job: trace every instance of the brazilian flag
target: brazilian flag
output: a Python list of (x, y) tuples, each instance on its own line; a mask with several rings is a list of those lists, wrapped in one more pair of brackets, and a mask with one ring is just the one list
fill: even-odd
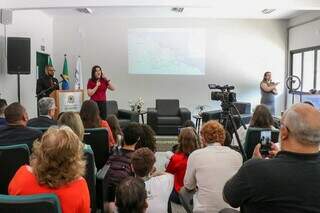
[(62, 90), (69, 90), (69, 78), (68, 71), (68, 67), (66, 55), (65, 53), (64, 58), (63, 71), (63, 75), (65, 80), (62, 83)]

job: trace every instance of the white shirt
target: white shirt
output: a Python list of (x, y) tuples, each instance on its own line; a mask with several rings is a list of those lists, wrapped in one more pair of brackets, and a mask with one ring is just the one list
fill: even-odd
[(241, 154), (225, 146), (221, 146), (219, 143), (215, 143), (204, 148), (193, 151), (188, 159), (186, 174), (184, 180), (184, 186), (188, 189), (193, 189), (198, 188), (193, 198), (193, 203), (194, 205), (193, 212), (203, 212), (207, 213), (212, 212), (218, 212), (224, 208), (231, 207), (226, 203), (224, 201), (222, 195), (223, 188), (225, 184), (238, 170), (242, 164), (242, 158)]
[(149, 213), (162, 213), (167, 212), (168, 201), (171, 193), (173, 189), (174, 180), (174, 176), (172, 174), (166, 173), (164, 175), (154, 176), (156, 177), (151, 177), (149, 180), (145, 181), (145, 186), (147, 193), (147, 199), (148, 207), (146, 212)]

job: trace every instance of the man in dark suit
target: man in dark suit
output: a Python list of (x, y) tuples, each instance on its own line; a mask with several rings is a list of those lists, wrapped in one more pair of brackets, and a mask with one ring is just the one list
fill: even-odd
[(0, 146), (6, 145), (27, 144), (31, 151), (34, 140), (38, 139), (42, 134), (42, 132), (37, 130), (32, 129), (28, 127), (26, 127), (28, 119), (28, 116), (26, 111), (24, 107), (19, 103), (15, 102), (6, 107), (5, 112), (5, 117), (7, 122), (7, 126), (0, 127)]
[(50, 93), (54, 91), (55, 90), (59, 90), (59, 84), (58, 80), (54, 77), (54, 74), (55, 70), (52, 65), (47, 65), (45, 68), (45, 76), (37, 80), (36, 92), (38, 99), (39, 100), (44, 97), (49, 97)]
[(30, 119), (27, 124), (27, 126), (32, 127), (49, 127), (52, 125), (57, 125), (57, 124), (56, 120), (52, 119), (54, 118), (56, 108), (55, 101), (53, 98), (49, 97), (45, 97), (41, 99), (40, 99), (38, 103), (39, 115), (39, 117)]

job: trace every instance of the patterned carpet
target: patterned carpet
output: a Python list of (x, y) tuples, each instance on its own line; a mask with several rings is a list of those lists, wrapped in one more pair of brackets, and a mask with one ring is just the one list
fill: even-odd
[(157, 151), (162, 152), (171, 151), (171, 149), (174, 145), (178, 143), (177, 140), (177, 136), (156, 136)]

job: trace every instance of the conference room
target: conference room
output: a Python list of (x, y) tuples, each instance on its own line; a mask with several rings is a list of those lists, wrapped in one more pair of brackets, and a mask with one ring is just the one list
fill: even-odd
[[(0, 212), (9, 212), (19, 208), (29, 212), (72, 212), (74, 208), (82, 209), (74, 212), (284, 212), (318, 212), (320, 208), (310, 194), (301, 197), (290, 191), (293, 198), (286, 203), (279, 202), (284, 194), (266, 191), (266, 197), (275, 201), (273, 210), (265, 199), (261, 204), (255, 200), (260, 192), (244, 195), (240, 188), (246, 184), (235, 185), (250, 164), (259, 158), (269, 162), (289, 156), (291, 152), (309, 154), (312, 146), (317, 142), (317, 118), (320, 105), (320, 2), (308, 0), (289, 0), (285, 1), (267, 0), (177, 0), (171, 1), (137, 0), (67, 0), (63, 1), (37, 0), (30, 1), (2, 0), (0, 4), (0, 169), (0, 197)], [(68, 154), (64, 159), (79, 159), (72, 181), (53, 184), (56, 180), (41, 179), (39, 162), (54, 160), (51, 165), (56, 165), (60, 159), (59, 155), (43, 161), (39, 158), (52, 149), (52, 155), (59, 152)], [(81, 185), (84, 194), (82, 207), (66, 202), (62, 192), (69, 183)], [(19, 193), (18, 175), (33, 170), (30, 177), (39, 188), (34, 192)], [(120, 186), (122, 182), (142, 190), (140, 198), (133, 204), (135, 194)], [(82, 149), (81, 153), (61, 150), (67, 147), (66, 140)], [(130, 169), (113, 173), (115, 162), (121, 162)], [(146, 174), (141, 174), (134, 165), (135, 159), (141, 167), (145, 162)], [(73, 171), (56, 166), (56, 170), (67, 177)], [(232, 191), (231, 186), (236, 188), (245, 199), (240, 201), (234, 198), (238, 191)], [(253, 186), (252, 178), (261, 171), (259, 165), (247, 182)], [(141, 196), (145, 191), (139, 188), (142, 179), (146, 188), (146, 197)], [(308, 187), (313, 188), (317, 185), (311, 177)], [(158, 180), (153, 170), (164, 173)], [(301, 203), (301, 208), (291, 203), (296, 199)], [(50, 146), (54, 139), (60, 146)], [(28, 206), (23, 203), (23, 199), (30, 199)], [(292, 185), (299, 185), (298, 178)], [(39, 195), (48, 192), (48, 197)], [(140, 150), (147, 147), (152, 151)], [(125, 179), (129, 175), (135, 179)], [(44, 185), (51, 190), (43, 190)], [(298, 161), (298, 156), (291, 157)]]

